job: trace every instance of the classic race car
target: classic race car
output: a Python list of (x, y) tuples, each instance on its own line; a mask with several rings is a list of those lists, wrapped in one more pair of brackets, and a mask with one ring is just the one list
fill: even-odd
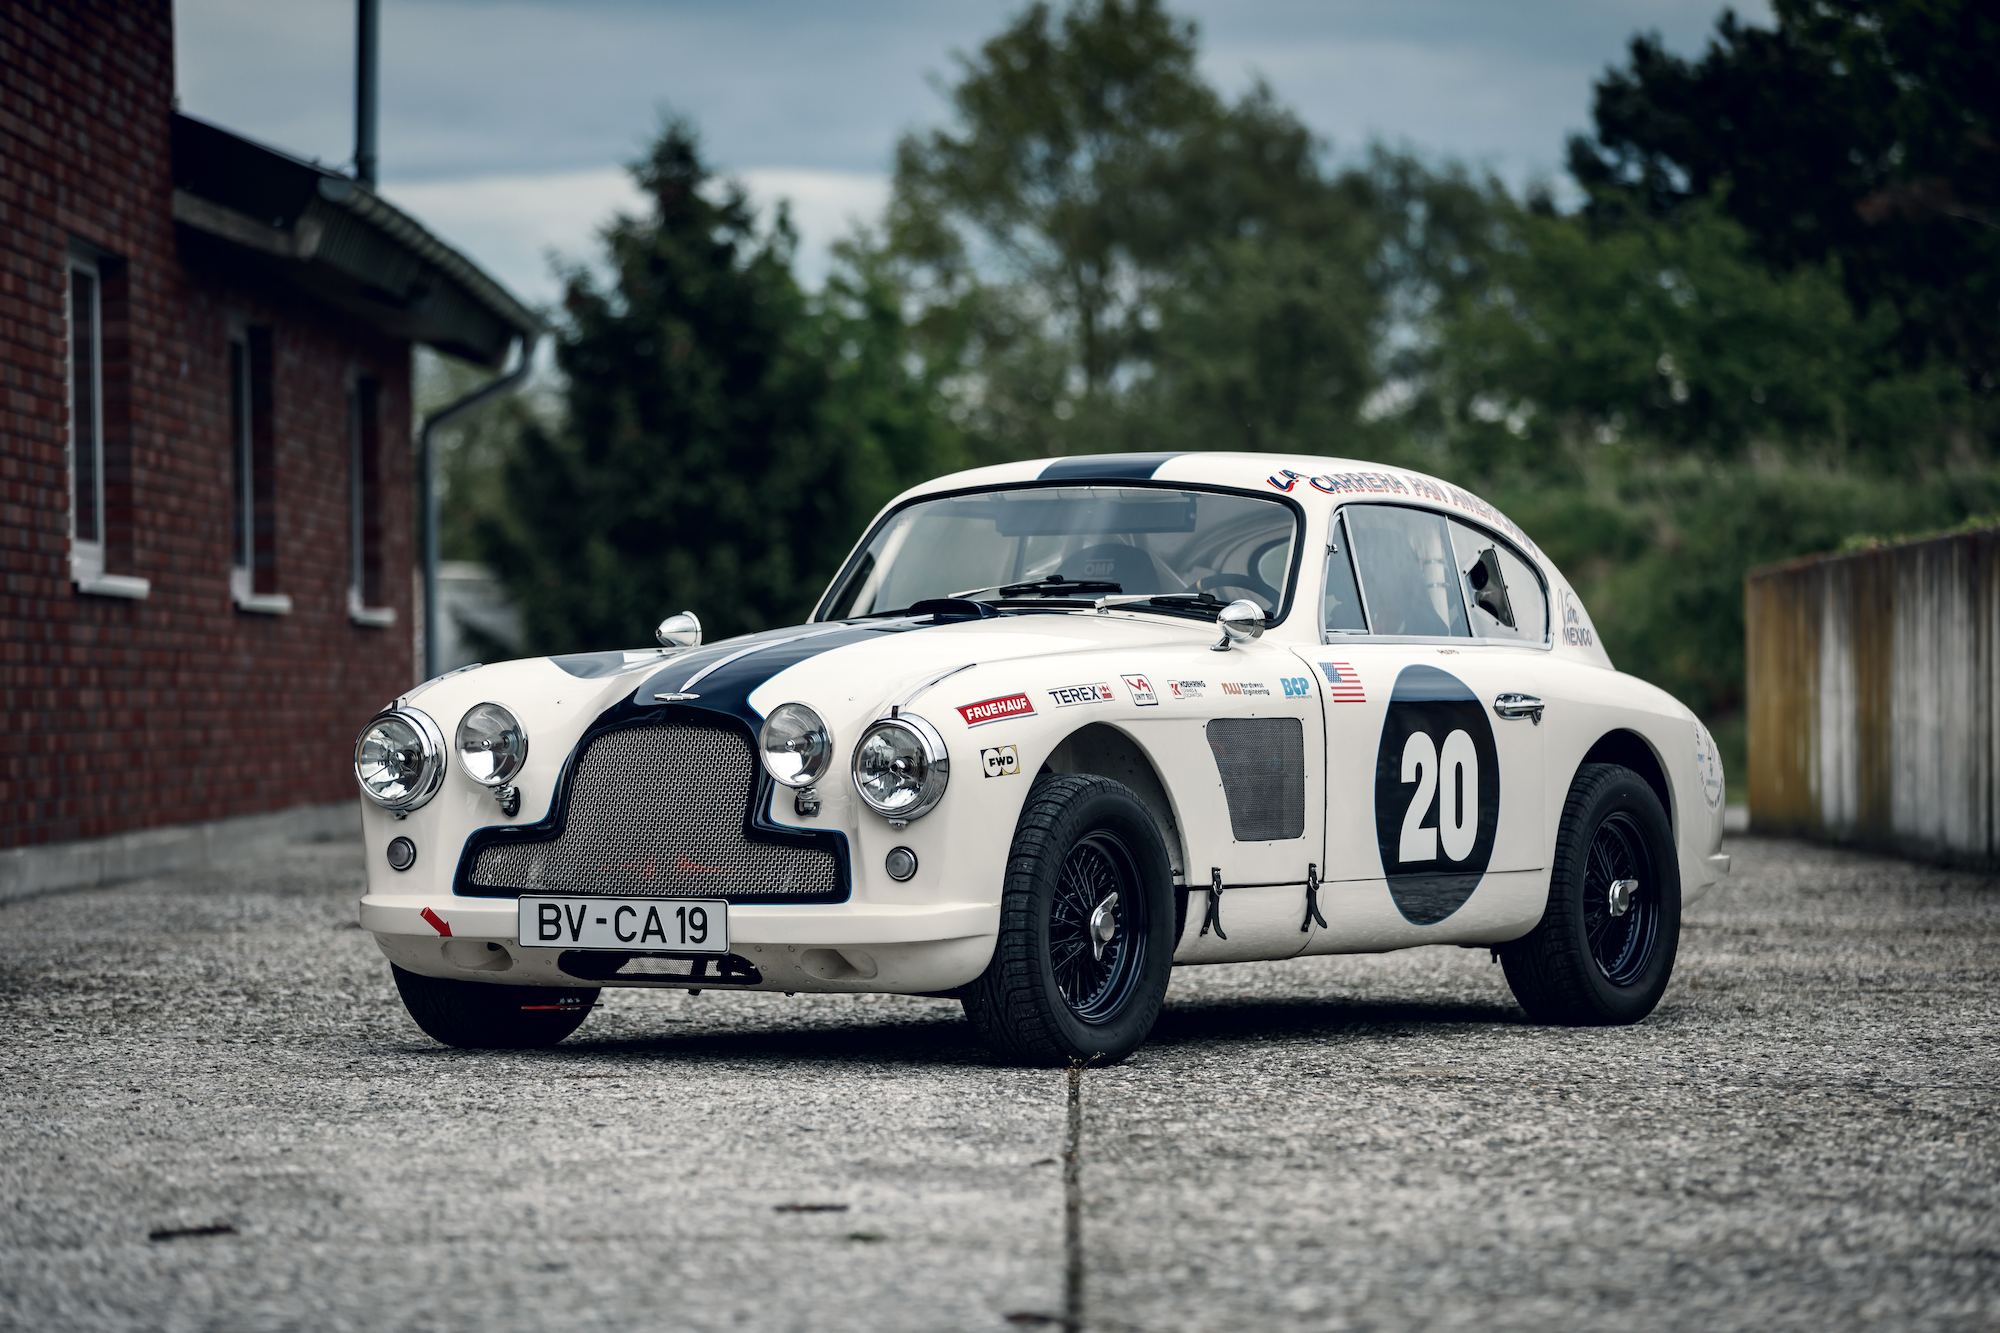
[(1148, 1035), (1175, 966), (1450, 944), (1494, 948), (1528, 1016), (1553, 1024), (1629, 1024), (1649, 1014), (1669, 982), (1683, 909), (1722, 875), (1722, 775), (1714, 742), (1691, 712), (1660, 690), (1614, 670), (1577, 595), (1519, 527), (1464, 489), (1408, 470), (1314, 457), (1198, 453), (1077, 457), (1010, 464), (943, 477), (900, 496), (871, 524), (806, 624), (703, 645), (694, 614), (666, 619), (658, 646), (471, 666), (418, 686), (366, 725), (356, 745), (369, 877), (360, 907), (416, 1023), (439, 1041), (470, 1048), (547, 1046), (577, 1029), (605, 985), (956, 996), (983, 1039), (1006, 1060), (1046, 1064), (1123, 1058)]

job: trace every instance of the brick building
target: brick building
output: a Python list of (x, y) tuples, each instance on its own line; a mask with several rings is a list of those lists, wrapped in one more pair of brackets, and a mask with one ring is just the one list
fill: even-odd
[(187, 841), (156, 831), (206, 826), (210, 841), (250, 828), (243, 817), (354, 801), (349, 748), (360, 724), (414, 680), (412, 344), (498, 367), (535, 318), (479, 269), (358, 183), (176, 112), (171, 0), (13, 1), (0, 10), (0, 846), (18, 884), (108, 878), (115, 872), (20, 859), (48, 843), (90, 848), (141, 871)]

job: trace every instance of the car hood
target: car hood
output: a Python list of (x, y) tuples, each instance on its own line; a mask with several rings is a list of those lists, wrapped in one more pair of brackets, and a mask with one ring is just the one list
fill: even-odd
[(1217, 633), (1210, 623), (1188, 619), (1126, 613), (1118, 614), (1031, 614), (938, 623), (929, 617), (903, 617), (874, 621), (803, 625), (751, 635), (684, 652), (643, 678), (625, 703), (632, 707), (674, 704), (733, 714), (754, 725), (779, 704), (798, 699), (824, 711), (874, 716), (907, 702), (933, 682), (970, 667), (1026, 658), (1044, 658), (1123, 647), (1152, 648), (1211, 642)]

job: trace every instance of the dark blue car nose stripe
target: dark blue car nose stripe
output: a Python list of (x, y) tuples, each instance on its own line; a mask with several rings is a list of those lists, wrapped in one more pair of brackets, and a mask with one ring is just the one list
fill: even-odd
[(1094, 455), (1057, 459), (1044, 468), (1039, 477), (1043, 481), (1078, 480), (1144, 480), (1152, 478), (1161, 465), (1183, 454), (1179, 452)]
[[(917, 620), (900, 619), (858, 626), (820, 629), (801, 638), (777, 642), (726, 662), (694, 682), (692, 692), (700, 697), (688, 706), (736, 715), (754, 728), (761, 719), (746, 701), (749, 694), (779, 672), (831, 650), (862, 642), (877, 636), (923, 628)], [(632, 704), (642, 708), (654, 705), (656, 693), (680, 693), (685, 683), (716, 657), (705, 650), (699, 659), (693, 653), (649, 677), (632, 696)], [(713, 648), (741, 651), (742, 645), (723, 643)]]

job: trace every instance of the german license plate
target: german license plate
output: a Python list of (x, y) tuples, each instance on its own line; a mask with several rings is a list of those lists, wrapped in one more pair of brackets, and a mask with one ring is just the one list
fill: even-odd
[(518, 928), (520, 945), (534, 947), (635, 952), (656, 950), (686, 953), (727, 953), (729, 945), (727, 902), (713, 900), (577, 898), (523, 898), (519, 900)]

